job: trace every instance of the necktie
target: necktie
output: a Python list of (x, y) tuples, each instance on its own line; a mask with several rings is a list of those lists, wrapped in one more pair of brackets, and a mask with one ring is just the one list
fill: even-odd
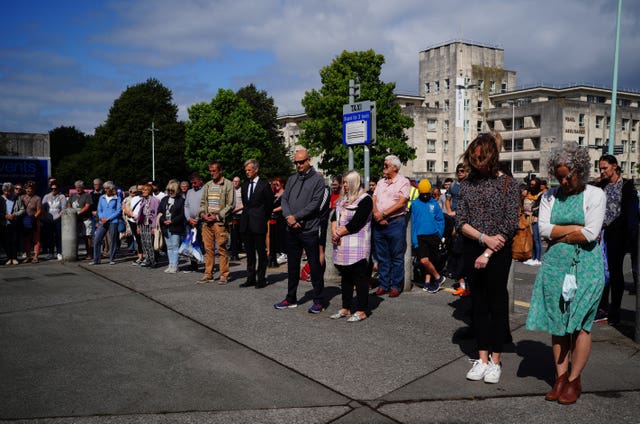
[(248, 198), (250, 200), (252, 196), (253, 192), (254, 183), (253, 179), (250, 183), (249, 193)]

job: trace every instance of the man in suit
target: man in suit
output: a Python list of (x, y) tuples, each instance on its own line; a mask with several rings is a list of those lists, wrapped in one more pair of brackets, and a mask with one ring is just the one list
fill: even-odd
[[(266, 286), (267, 253), (266, 248), (266, 239), (268, 227), (268, 222), (273, 206), (274, 196), (268, 181), (258, 176), (259, 164), (256, 159), (249, 159), (244, 164), (244, 168), (247, 179), (241, 186), (241, 195), (243, 207), (243, 211), (240, 217), (239, 231), (243, 238), (247, 257), (247, 281), (239, 286), (243, 287), (254, 286), (258, 289)], [(256, 252), (258, 259), (258, 265), (256, 274)]]

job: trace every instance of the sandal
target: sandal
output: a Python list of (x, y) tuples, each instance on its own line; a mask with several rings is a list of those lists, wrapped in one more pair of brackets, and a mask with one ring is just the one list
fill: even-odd
[(341, 310), (336, 313), (330, 316), (330, 319), (339, 319), (344, 317), (348, 317), (349, 315), (342, 312), (342, 310)]
[(367, 318), (367, 316), (365, 315), (363, 316), (358, 313), (353, 313), (347, 320), (347, 322), (358, 322), (363, 320)]
[(37, 257), (35, 257), (32, 259), (32, 263), (34, 263), (34, 264), (39, 262)]

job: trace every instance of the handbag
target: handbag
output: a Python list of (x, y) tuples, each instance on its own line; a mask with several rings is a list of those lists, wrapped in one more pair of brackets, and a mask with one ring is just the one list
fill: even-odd
[(524, 261), (529, 259), (532, 257), (533, 239), (533, 232), (527, 216), (522, 213), (519, 218), (518, 228), (514, 237), (512, 247), (512, 259), (519, 261)]
[(164, 237), (161, 230), (160, 224), (160, 220), (162, 216), (162, 214), (158, 214), (157, 218), (156, 219), (156, 227), (154, 233), (154, 243), (153, 245), (154, 251), (159, 251), (163, 249), (165, 244)]

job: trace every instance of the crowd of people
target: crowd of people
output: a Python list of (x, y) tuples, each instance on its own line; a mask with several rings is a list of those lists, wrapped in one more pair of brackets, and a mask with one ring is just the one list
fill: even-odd
[[(341, 307), (329, 317), (358, 323), (371, 315), (370, 294), (398, 298), (405, 285), (406, 230), (411, 221), (411, 252), (415, 259), (412, 279), (428, 293), (439, 293), (448, 276), (454, 282), (454, 295), (471, 298), (472, 326), (477, 341), (477, 356), (466, 376), (467, 380), (498, 383), (502, 372), (501, 354), (512, 339), (509, 326), (507, 279), (514, 255), (514, 241), (524, 219), (529, 229), (531, 251), (526, 264), (539, 266), (526, 327), (550, 333), (557, 379), (546, 399), (566, 404), (575, 402), (581, 394), (580, 375), (587, 362), (591, 344), (590, 334), (594, 321), (605, 320), (616, 326), (620, 321), (620, 305), (624, 287), (622, 260), (628, 251), (633, 259), (634, 292), (637, 287), (638, 196), (631, 181), (622, 180), (615, 156), (605, 155), (599, 161), (601, 178), (591, 184), (587, 181), (591, 164), (587, 150), (570, 142), (553, 152), (547, 167), (560, 185), (548, 189), (547, 182), (534, 177), (520, 185), (498, 162), (503, 140), (498, 133), (484, 133), (470, 143), (456, 169), (456, 181), (449, 179), (435, 187), (427, 179), (412, 182), (400, 173), (401, 161), (395, 154), (384, 157), (382, 178), (372, 178), (366, 188), (358, 171), (332, 178), (330, 186), (311, 164), (307, 150), (296, 150), (293, 162), (297, 171), (287, 179), (262, 177), (257, 159), (244, 162), (244, 177), (225, 178), (221, 162), (212, 161), (207, 165), (211, 178), (207, 183), (199, 173), (193, 173), (188, 181), (170, 180), (163, 189), (155, 180), (134, 185), (123, 193), (110, 181), (93, 180), (93, 190), (86, 190), (83, 181), (76, 181), (67, 199), (54, 179), (50, 180), (49, 192), (41, 199), (32, 180), (23, 185), (4, 183), (0, 207), (0, 235), (8, 266), (39, 261), (42, 252), (50, 259), (61, 259), (61, 214), (69, 207), (77, 216), (77, 235), (84, 242), (88, 264), (116, 263), (116, 256), (123, 243), (134, 258), (132, 265), (153, 269), (166, 255), (166, 273), (178, 273), (181, 250), (186, 242), (192, 249), (183, 273), (198, 271), (203, 261), (204, 269), (196, 284), (227, 284), (231, 281), (230, 262), (246, 254), (246, 277), (238, 286), (260, 289), (268, 286), (267, 267), (287, 264), (287, 289), (284, 298), (273, 306), (280, 311), (297, 307), (299, 280), (308, 279), (312, 286), (310, 313), (317, 314), (325, 310), (324, 275), (328, 254), (339, 272), (342, 292)], [(548, 248), (543, 256), (543, 240)]]

